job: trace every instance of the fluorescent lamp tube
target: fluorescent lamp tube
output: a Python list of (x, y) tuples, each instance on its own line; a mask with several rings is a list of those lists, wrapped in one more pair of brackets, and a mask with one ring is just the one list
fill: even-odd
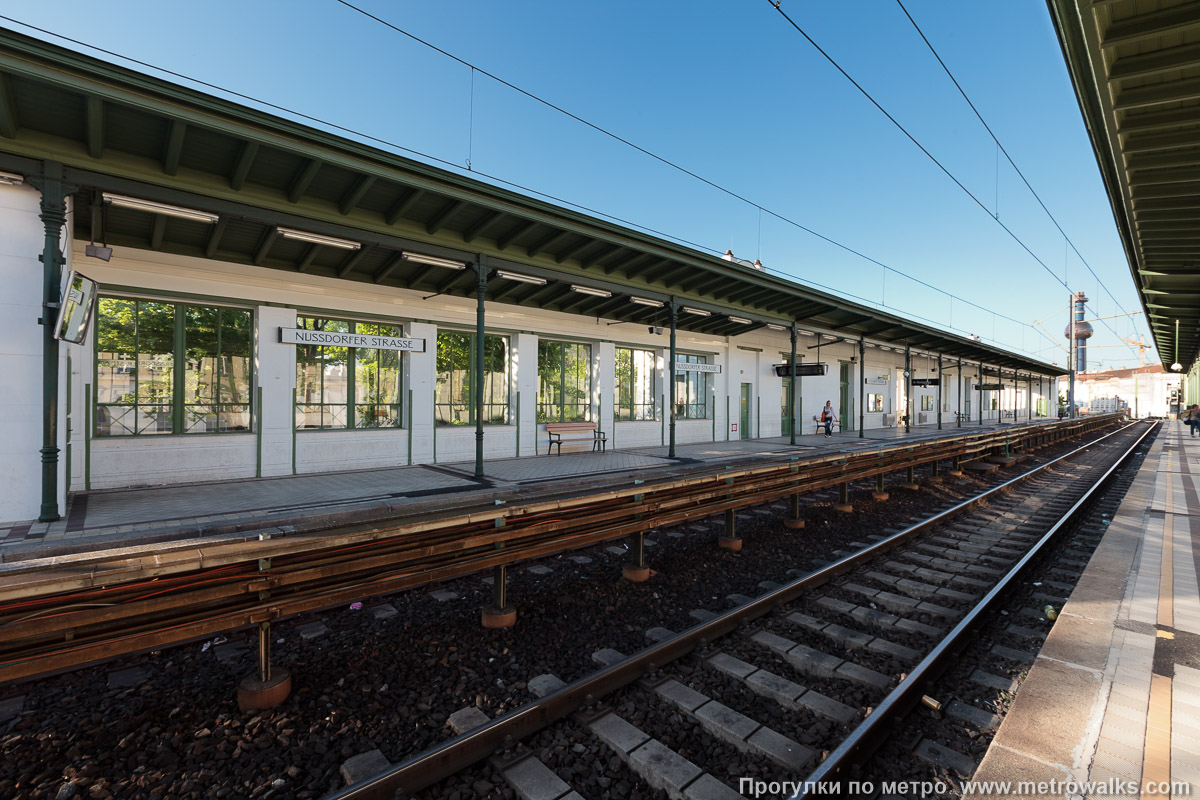
[(401, 257), (406, 260), (425, 265), (441, 267), (458, 270), (466, 269), (467, 263), (462, 261), (441, 257), (407, 251), (401, 251)]
[(706, 317), (711, 316), (712, 312), (702, 309), (684, 306), (681, 310), (685, 313)]
[(753, 324), (752, 320), (746, 318), (734, 316), (729, 316), (728, 319), (731, 322), (747, 325)]
[(340, 238), (321, 235), (288, 228), (278, 227), (275, 232), (284, 238), (319, 245), (329, 246), (349, 250), (359, 250), (363, 246), (358, 242)]
[(570, 289), (571, 291), (587, 295), (607, 298), (612, 296), (612, 292), (607, 290), (584, 286), (578, 285), (570, 285)]
[(629, 301), (634, 304), (651, 307), (660, 308), (665, 304), (661, 301), (652, 299), (633, 296), (629, 296)]
[(546, 279), (539, 277), (501, 270), (496, 271), (496, 277), (507, 280), (538, 285), (544, 285), (547, 283)]
[(186, 220), (214, 224), (220, 219), (219, 215), (192, 209), (125, 196), (106, 193), (102, 195), (104, 202), (114, 206), (170, 216)]

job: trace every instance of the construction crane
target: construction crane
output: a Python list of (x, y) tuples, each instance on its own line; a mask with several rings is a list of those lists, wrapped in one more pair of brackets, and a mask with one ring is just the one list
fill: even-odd
[(1139, 336), (1137, 340), (1130, 338), (1121, 337), (1121, 340), (1137, 347), (1138, 351), (1137, 352), (1140, 366), (1146, 366), (1146, 360), (1145, 353), (1147, 346), (1143, 336)]

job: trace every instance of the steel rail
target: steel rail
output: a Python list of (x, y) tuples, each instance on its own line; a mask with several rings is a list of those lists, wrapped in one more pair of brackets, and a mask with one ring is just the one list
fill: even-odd
[(436, 747), (416, 755), (371, 778), (327, 796), (326, 800), (388, 800), (399, 790), (411, 794), (429, 786), (491, 755), (502, 746), (535, 732), (620, 688), (757, 618), (925, 531), (1027, 480), (1131, 427), (1127, 425), (1100, 437), (915, 524), (857, 552), (758, 597), (745, 604), (648, 647), (623, 660), (576, 681), (543, 698), (504, 715), (483, 726), (453, 738)]
[(928, 690), (930, 682), (941, 674), (966, 645), (966, 639), (980, 626), (1025, 569), (1080, 511), (1159, 425), (1155, 424), (1148, 427), (1125, 451), (1054, 524), (908, 675), (810, 775), (803, 785), (813, 787), (813, 791), (797, 793), (793, 799), (828, 794), (831, 784), (842, 784), (851, 779), (865, 758), (869, 756)]
[[(516, 524), (497, 528), (495, 518), (472, 521), (467, 526), (430, 532), (421, 540), (403, 537), (370, 541), (322, 552), (280, 553), (266, 572), (238, 571), (202, 582), (217, 584), (199, 589), (169, 585), (140, 600), (145, 587), (108, 593), (105, 605), (80, 607), (79, 597), (91, 598), (90, 591), (37, 599), (38, 615), (30, 615), (28, 603), (15, 618), (0, 623), (0, 683), (64, 671), (90, 663), (282, 619), (526, 559), (535, 558), (713, 514), (855, 479), (846, 474), (848, 457), (823, 458), (823, 468), (802, 473), (794, 461), (778, 465), (753, 484), (732, 482), (738, 476), (715, 473), (684, 485), (669, 484), (660, 500), (630, 494), (614, 507), (612, 499), (576, 508), (570, 519), (544, 520), (555, 508), (516, 514)], [(879, 473), (904, 468), (904, 464), (877, 462), (869, 467)], [(1107, 424), (1103, 417), (1072, 425), (1071, 431)], [(1045, 433), (1026, 429), (1032, 439)], [(759, 473), (763, 470), (739, 470), (742, 475)], [(71, 607), (55, 609), (51, 601)], [(242, 562), (243, 570), (257, 562)]]

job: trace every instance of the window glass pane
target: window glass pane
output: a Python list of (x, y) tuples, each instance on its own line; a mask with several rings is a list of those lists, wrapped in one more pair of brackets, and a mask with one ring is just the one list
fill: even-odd
[(564, 343), (540, 340), (539, 345), (538, 374), (539, 381), (537, 418), (539, 422), (562, 421), (562, 392)]
[(184, 401), (188, 404), (213, 402), (217, 395), (219, 344), (219, 309), (189, 306), (184, 309), (186, 349)]
[(251, 402), (252, 368), (252, 313), (248, 310), (220, 309), (220, 348), (221, 356), (218, 401), (222, 403), (247, 404)]
[(484, 385), (485, 423), (507, 424), (508, 420), (509, 355), (507, 337), (488, 335), (484, 336)]
[(112, 298), (101, 298), (98, 304), (97, 329), (97, 399), (100, 404), (113, 403), (132, 405), (136, 403), (136, 305), (135, 301)]
[(435, 414), (437, 423), (444, 425), (467, 425), (472, 423), (468, 385), (471, 359), (471, 335), (461, 332), (443, 331), (438, 333), (435, 396)]
[(171, 406), (173, 398), (174, 367), (175, 304), (137, 301), (137, 402), (139, 406), (153, 406), (143, 412), (153, 417), (139, 423), (137, 432), (171, 432)]
[[(345, 347), (323, 346), (297, 346), (297, 428), (346, 428), (349, 383), (348, 362), (350, 350)], [(352, 332), (350, 322), (302, 316), (297, 318), (297, 327), (301, 329), (345, 333)]]
[(616, 404), (618, 419), (625, 420), (655, 420), (655, 393), (656, 355), (651, 351), (619, 348), (616, 352)]
[(175, 304), (101, 297), (98, 306), (97, 333), (97, 388), (96, 435), (164, 434), (172, 432), (174, 374)]

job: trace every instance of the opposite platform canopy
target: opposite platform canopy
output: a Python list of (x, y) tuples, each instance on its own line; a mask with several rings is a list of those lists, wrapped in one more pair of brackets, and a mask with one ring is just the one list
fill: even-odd
[[(851, 338), (922, 350), (1036, 376), (1063, 374), (1058, 367), (894, 315), (657, 237), (601, 220), (17, 34), (0, 28), (0, 170), (37, 175), (43, 160), (60, 161), (75, 192), (74, 235), (80, 239), (418, 291), (475, 297), (475, 271), (405, 257), (406, 252), (488, 266), (487, 300), (651, 326), (668, 325), (666, 308), (654, 304), (671, 300), (709, 314), (680, 313), (679, 329), (724, 337), (791, 320)], [(201, 211), (212, 217), (190, 218), (103, 200), (108, 193)], [(288, 229), (331, 237), (333, 241), (307, 240), (285, 234)], [(533, 283), (504, 276), (505, 272), (537, 280)]]

